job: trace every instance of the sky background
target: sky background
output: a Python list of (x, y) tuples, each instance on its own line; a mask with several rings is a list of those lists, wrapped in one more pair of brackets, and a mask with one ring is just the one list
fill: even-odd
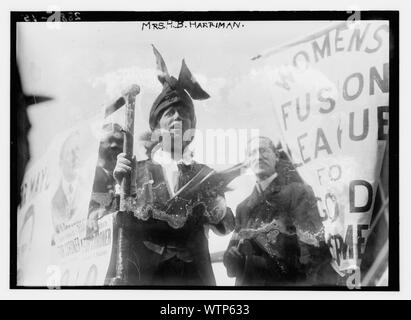
[[(242, 28), (230, 30), (202, 29), (142, 30), (141, 22), (92, 22), (62, 23), (57, 30), (44, 23), (19, 23), (17, 30), (17, 56), (22, 77), (23, 87), (26, 93), (47, 95), (53, 97), (53, 101), (29, 107), (29, 115), (32, 126), (29, 138), (33, 165), (47, 149), (54, 136), (72, 127), (81, 120), (93, 118), (102, 112), (102, 108), (118, 97), (123, 89), (136, 82), (142, 89), (137, 101), (136, 128), (143, 131), (148, 129), (148, 114), (152, 103), (161, 90), (161, 86), (156, 77), (155, 60), (151, 45), (155, 45), (162, 55), (172, 76), (178, 77), (183, 58), (201, 85), (212, 97), (206, 101), (195, 101), (197, 126), (200, 130), (211, 129), (259, 129), (261, 134), (274, 137), (277, 131), (276, 118), (267, 114), (266, 97), (256, 65), (250, 58), (265, 50), (291, 41), (328, 25), (329, 21), (319, 22), (297, 21), (271, 22), (247, 21)], [(237, 204), (251, 192), (253, 178), (247, 175), (234, 182), (236, 192), (227, 193), (228, 204), (234, 211)], [(225, 250), (230, 237), (218, 237), (210, 234), (210, 252)], [(218, 284), (233, 284), (233, 279), (226, 278), (224, 267), (214, 266)]]
[(49, 95), (55, 100), (28, 109), (33, 127), (30, 134), (32, 158), (35, 162), (47, 147), (47, 141), (57, 133), (71, 127), (78, 121), (98, 114), (102, 108), (120, 95), (121, 91), (132, 83), (138, 83), (142, 89), (139, 98), (140, 113), (135, 117), (147, 126), (148, 113), (152, 103), (161, 90), (161, 86), (156, 77), (155, 60), (150, 44), (155, 45), (163, 56), (170, 73), (177, 78), (183, 58), (201, 85), (211, 95), (209, 100), (195, 102), (199, 129), (208, 128), (256, 128), (267, 130), (274, 126), (273, 121), (262, 116), (261, 111), (266, 112), (266, 106), (261, 106), (263, 93), (258, 84), (258, 75), (252, 57), (268, 48), (274, 47), (319, 29), (330, 22), (318, 22), (294, 21), (278, 22), (249, 21), (244, 23), (244, 28), (231, 30), (201, 29), (141, 30), (141, 22), (95, 22), (61, 23), (59, 29), (52, 28), (46, 23), (19, 23), (17, 31), (17, 54), (25, 92)]

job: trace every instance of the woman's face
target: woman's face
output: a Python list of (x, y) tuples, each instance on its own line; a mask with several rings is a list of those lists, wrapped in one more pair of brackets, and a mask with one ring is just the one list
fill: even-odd
[(191, 142), (192, 135), (187, 136), (185, 133), (189, 133), (189, 131), (192, 127), (192, 122), (190, 114), (188, 110), (184, 106), (178, 105), (174, 105), (166, 109), (159, 120), (158, 127), (162, 141), (162, 145), (163, 149), (168, 150), (174, 153), (174, 157), (181, 157), (186, 145)]
[(159, 125), (160, 130), (164, 132), (168, 132), (172, 136), (182, 136), (186, 131), (192, 127), (191, 117), (188, 109), (181, 105), (173, 105), (166, 109), (163, 113), (159, 121)]

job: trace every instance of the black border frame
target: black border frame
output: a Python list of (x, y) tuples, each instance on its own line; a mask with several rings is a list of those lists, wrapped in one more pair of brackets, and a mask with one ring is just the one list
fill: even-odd
[[(389, 210), (390, 214), (389, 233), (389, 285), (385, 287), (363, 287), (359, 290), (354, 289), (354, 291), (399, 291), (400, 287), (399, 272), (399, 108), (399, 11), (360, 11), (360, 20), (389, 20), (390, 33), (389, 70), (390, 74), (389, 83), (390, 90), (389, 99), (390, 110), (389, 143)], [(185, 11), (131, 12), (127, 11), (63, 11), (62, 14), (71, 15), (78, 12), (82, 22), (115, 21), (201, 21), (225, 20), (230, 21), (288, 21), (347, 20), (355, 13), (351, 11), (206, 11), (199, 12)], [(345, 287), (328, 287), (320, 286), (310, 287), (300, 286), (286, 287), (282, 286), (268, 287), (251, 286), (247, 287), (223, 286), (210, 287), (204, 286), (127, 286), (123, 287), (91, 286), (69, 286), (62, 289), (85, 289), (89, 290), (102, 289), (110, 290), (114, 289), (131, 290), (137, 289), (152, 290), (228, 290), (241, 291), (248, 290), (271, 291), (279, 290), (296, 291), (352, 291)], [(12, 210), (18, 206), (16, 194), (10, 193), (10, 289), (49, 289), (42, 286), (25, 287), (17, 285), (17, 214)], [(10, 33), (11, 37), (10, 48), (10, 65), (16, 62), (16, 28), (18, 22), (45, 22), (52, 14), (42, 11), (22, 12), (11, 11), (10, 16), (11, 26)], [(13, 86), (10, 90), (10, 123), (10, 190), (16, 190), (17, 167), (15, 162), (18, 152), (14, 139), (17, 134), (18, 119), (13, 109), (16, 99), (13, 94)], [(11, 68), (10, 73), (11, 83), (15, 83), (16, 77)], [(77, 21), (67, 21), (73, 23)]]

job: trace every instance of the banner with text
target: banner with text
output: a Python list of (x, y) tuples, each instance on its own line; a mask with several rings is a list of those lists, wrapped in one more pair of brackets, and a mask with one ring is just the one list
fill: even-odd
[(379, 21), (347, 21), (332, 25), (328, 28), (286, 45), (266, 51), (254, 58), (256, 68), (260, 70), (271, 96), (270, 103), (274, 110), (278, 124), (281, 128), (281, 139), (294, 163), (298, 166), (297, 170), (306, 182), (311, 185), (318, 199), (319, 209), (323, 219), (326, 239), (333, 257), (333, 266), (342, 275), (358, 270), (367, 240), (374, 201), (377, 189), (383, 155), (388, 137), (389, 93), (389, 22)]
[(112, 243), (112, 215), (107, 215), (98, 220), (98, 232), (88, 233), (90, 203), (99, 147), (99, 136), (101, 128), (101, 121), (85, 122), (55, 137), (51, 142), (47, 151), (41, 159), (27, 170), (21, 189), (22, 200), (17, 213), (17, 284), (23, 286), (43, 286), (56, 287), (64, 285), (103, 285), (107, 271), (110, 258)]

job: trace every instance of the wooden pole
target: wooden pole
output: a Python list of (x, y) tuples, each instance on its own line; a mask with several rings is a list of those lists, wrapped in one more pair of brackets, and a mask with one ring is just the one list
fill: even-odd
[[(127, 258), (130, 254), (130, 240), (127, 232), (130, 219), (127, 219), (131, 206), (131, 179), (132, 175), (130, 171), (123, 179), (121, 183), (120, 200), (120, 210), (115, 216), (115, 226), (117, 229), (117, 240), (116, 249), (117, 247), (116, 261), (115, 276), (110, 283), (112, 285), (126, 285), (130, 284), (128, 275), (129, 265), (129, 259)], [(135, 103), (135, 99), (140, 91), (139, 85), (133, 85), (123, 93), (124, 100), (126, 104), (125, 109), (125, 124), (123, 129), (124, 135), (124, 142), (123, 149), (127, 159), (132, 160), (133, 154)]]
[[(128, 160), (132, 161), (133, 154), (134, 132), (135, 101), (135, 99), (140, 90), (139, 86), (134, 85), (124, 93), (124, 98), (126, 102), (125, 111), (125, 124), (123, 130), (124, 134), (124, 138), (123, 151), (125, 153)], [(129, 175), (128, 173), (123, 179), (121, 184), (120, 203), (120, 211), (127, 211), (130, 206), (128, 206), (131, 194), (131, 171)]]

